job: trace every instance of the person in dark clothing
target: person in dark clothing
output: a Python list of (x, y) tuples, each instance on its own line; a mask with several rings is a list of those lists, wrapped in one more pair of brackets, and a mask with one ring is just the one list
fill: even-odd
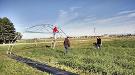
[(68, 49), (69, 49), (70, 45), (69, 37), (67, 37), (66, 39), (65, 37), (64, 43), (65, 53), (67, 53)]
[(101, 46), (101, 38), (99, 37), (97, 37), (97, 46), (95, 46), (99, 49)]

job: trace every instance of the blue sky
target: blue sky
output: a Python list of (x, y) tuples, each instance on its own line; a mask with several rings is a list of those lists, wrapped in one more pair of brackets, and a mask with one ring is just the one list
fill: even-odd
[(93, 35), (94, 33), (94, 26), (96, 29), (96, 33), (97, 35), (102, 34), (113, 34), (130, 33), (134, 33), (135, 31), (135, 0), (0, 0), (0, 17), (7, 17), (13, 22), (15, 26), (17, 31), (22, 32), (23, 36), (24, 34), (23, 38), (32, 38), (50, 36), (47, 34), (32, 34), (24, 33), (24, 29), (25, 31), (26, 27), (30, 27), (34, 25), (41, 24), (55, 24), (62, 28), (68, 36)]

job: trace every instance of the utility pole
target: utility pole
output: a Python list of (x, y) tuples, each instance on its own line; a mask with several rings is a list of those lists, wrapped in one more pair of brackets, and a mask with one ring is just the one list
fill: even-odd
[(94, 36), (96, 36), (96, 28), (94, 26)]

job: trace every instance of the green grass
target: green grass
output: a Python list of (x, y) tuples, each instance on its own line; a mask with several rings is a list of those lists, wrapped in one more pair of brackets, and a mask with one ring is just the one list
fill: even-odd
[[(33, 68), (26, 65), (22, 63), (20, 63), (10, 59), (8, 59), (4, 60), (6, 59), (0, 61), (0, 74), (3, 75), (47, 75), (47, 73), (44, 73), (35, 69), (33, 69)], [(3, 57), (6, 58), (8, 57)]]
[[(129, 39), (124, 38), (122, 39), (101, 39), (103, 40), (103, 44), (101, 49), (95, 49), (92, 45), (92, 43), (96, 40), (92, 39), (84, 39), (89, 41), (77, 41), (73, 39), (71, 41), (71, 48), (67, 54), (64, 54), (64, 52), (63, 43), (57, 43), (57, 48), (53, 50), (54, 49), (45, 48), (45, 45), (47, 44), (38, 44), (38, 46), (33, 45), (35, 44), (29, 45), (16, 45), (14, 48), (13, 52), (24, 57), (30, 58), (55, 67), (69, 71), (83, 75), (100, 75), (104, 74), (111, 75), (117, 75), (115, 74), (122, 75), (135, 75), (135, 40), (131, 38)], [(44, 74), (43, 73), (32, 68), (26, 65), (25, 66), (29, 72), (33, 71), (40, 74)], [(21, 66), (18, 65), (24, 65), (24, 64), (16, 62), (15, 61), (10, 59), (11, 63), (15, 62), (16, 63), (15, 65), (20, 68), (24, 68)], [(26, 69), (25, 69), (20, 72), (17, 71), (18, 74), (23, 75), (22, 71), (23, 72), (26, 72)], [(3, 50), (1, 47), (1, 52), (3, 53), (4, 48)], [(3, 64), (7, 65), (6, 61), (5, 63), (4, 61)], [(6, 73), (2, 70), (0, 68), (0, 71), (3, 71), (3, 73)], [(10, 70), (11, 68), (12, 70), (12, 65), (8, 65), (11, 66)], [(15, 68), (14, 70), (16, 71), (17, 69)], [(4, 68), (7, 69), (9, 68)], [(5, 58), (7, 58), (6, 56)], [(2, 59), (1, 57), (0, 59)], [(28, 70), (29, 69), (31, 70)]]
[(50, 75), (48, 73), (42, 72), (36, 69), (34, 69), (31, 67), (23, 63), (21, 63), (9, 58), (6, 54), (7, 47), (5, 46), (1, 46), (0, 49), (0, 75)]

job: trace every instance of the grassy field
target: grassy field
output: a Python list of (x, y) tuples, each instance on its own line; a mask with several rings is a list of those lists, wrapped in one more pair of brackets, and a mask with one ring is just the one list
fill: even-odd
[[(102, 38), (103, 42), (102, 48), (100, 49), (98, 49), (94, 48), (92, 43), (96, 41), (96, 39), (92, 38), (94, 39), (70, 39), (71, 41), (71, 48), (67, 54), (64, 53), (63, 43), (61, 42), (57, 43), (56, 49), (45, 48), (45, 45), (49, 45), (46, 43), (38, 43), (36, 47), (35, 44), (20, 44), (15, 46), (13, 50), (14, 53), (21, 56), (33, 59), (34, 60), (42, 62), (55, 67), (83, 75), (135, 75), (135, 39), (133, 38)], [(6, 53), (7, 47), (5, 46), (0, 46), (0, 73), (3, 75), (47, 75), (47, 73), (39, 71), (24, 64), (16, 61), (7, 57), (5, 53)], [(23, 41), (20, 42), (23, 43)]]
[(6, 54), (7, 47), (5, 46), (0, 46), (0, 75), (50, 75), (44, 72), (42, 72), (32, 68), (33, 67), (29, 67), (28, 65), (21, 63), (9, 58)]

